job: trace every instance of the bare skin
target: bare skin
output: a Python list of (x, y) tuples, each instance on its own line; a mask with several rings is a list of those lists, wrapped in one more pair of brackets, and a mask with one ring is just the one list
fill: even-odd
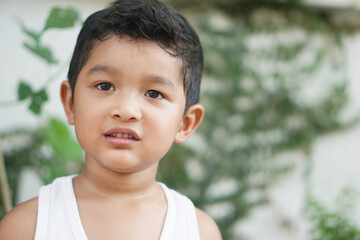
[[(17, 206), (5, 216), (5, 217), (0, 223), (0, 239), (15, 240), (33, 240), (35, 236), (38, 198), (34, 198)], [(217, 240), (222, 239), (220, 232), (216, 224), (207, 214), (200, 210), (196, 208), (197, 220), (198, 220), (200, 236), (201, 240)], [(112, 239), (108, 237), (104, 238), (104, 230), (96, 232), (91, 238), (89, 237), (88, 239)], [(96, 229), (101, 227), (100, 222), (105, 223), (105, 225), (109, 225), (111, 221), (107, 219), (106, 221), (99, 221), (95, 223)], [(135, 238), (138, 239), (159, 239), (157, 238), (150, 238), (147, 236), (143, 238)], [(88, 236), (92, 233), (89, 232), (85, 232)], [(95, 236), (101, 233), (101, 237), (97, 237)], [(115, 227), (110, 225), (110, 226), (105, 226), (108, 228)], [(120, 237), (115, 239), (121, 239)], [(92, 226), (89, 225), (88, 228)]]
[[(141, 191), (134, 192), (132, 188), (127, 190), (127, 196), (113, 195), (108, 195), (94, 191), (95, 187), (85, 183), (87, 177), (83, 174), (74, 179), (73, 183), (82, 223), (89, 240), (94, 239), (159, 239), (166, 214), (167, 203), (163, 193), (157, 184)], [(38, 198), (34, 198), (17, 206), (10, 212), (6, 216), (0, 223), (0, 239), (17, 240), (21, 240), (34, 239), (36, 227), (37, 211)], [(222, 238), (216, 224), (207, 214), (200, 210), (196, 209), (199, 230), (201, 239), (208, 240), (217, 240)], [(143, 231), (136, 231), (141, 228)], [(154, 218), (154, 216), (159, 216), (159, 218)], [(121, 226), (127, 226), (122, 229)]]
[[(192, 135), (201, 122), (204, 112), (202, 106), (198, 104), (192, 105), (184, 116), (185, 98), (181, 77), (180, 64), (177, 59), (172, 57), (156, 44), (144, 41), (135, 42), (112, 37), (95, 46), (88, 61), (80, 72), (76, 85), (73, 102), (71, 89), (67, 80), (61, 84), (61, 98), (69, 124), (74, 125), (78, 141), (84, 150), (86, 166), (84, 172), (73, 180), (73, 184), (82, 225), (89, 240), (102, 239), (142, 239), (157, 240), (161, 234), (167, 210), (167, 202), (162, 189), (156, 182), (156, 173), (160, 159), (165, 155), (173, 143), (182, 143)], [(0, 239), (35, 239), (38, 198), (35, 198), (16, 207), (0, 222)], [(196, 209), (200, 237), (204, 240), (220, 240), (221, 235), (215, 222), (206, 214), (200, 210)]]

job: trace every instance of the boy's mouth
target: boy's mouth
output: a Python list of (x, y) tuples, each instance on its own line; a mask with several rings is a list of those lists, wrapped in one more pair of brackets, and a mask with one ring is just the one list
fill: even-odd
[(130, 139), (135, 140), (139, 140), (139, 137), (137, 133), (131, 129), (125, 128), (113, 128), (105, 133), (106, 138), (107, 137), (116, 138)]
[(109, 135), (107, 135), (105, 136), (120, 138), (134, 139), (136, 138), (132, 135), (127, 133), (113, 133)]

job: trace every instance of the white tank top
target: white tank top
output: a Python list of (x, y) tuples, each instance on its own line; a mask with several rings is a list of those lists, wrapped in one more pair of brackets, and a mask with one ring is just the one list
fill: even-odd
[[(38, 204), (38, 213), (35, 240), (88, 240), (81, 222), (73, 187), (72, 180), (75, 176), (74, 175), (55, 179), (53, 183), (40, 188)], [(175, 191), (168, 188), (163, 184), (159, 183), (165, 194), (168, 205), (167, 211), (163, 228), (161, 235), (160, 240), (200, 240), (195, 208), (192, 202), (186, 197)]]

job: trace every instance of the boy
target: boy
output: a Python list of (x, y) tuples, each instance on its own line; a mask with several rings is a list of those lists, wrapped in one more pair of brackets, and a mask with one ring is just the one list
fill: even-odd
[(198, 103), (200, 82), (202, 69), (202, 50), (198, 37), (186, 20), (171, 8), (155, 0), (119, 0), (106, 9), (93, 14), (86, 20), (77, 40), (68, 75), (69, 81), (62, 82), (60, 95), (69, 124), (74, 125), (77, 138), (85, 153), (85, 170), (78, 176), (69, 176), (56, 179), (53, 183), (40, 189), (39, 197), (28, 201), (14, 208), (0, 223), (0, 239), (80, 239), (166, 239), (173, 240), (199, 239), (208, 240), (222, 238), (214, 221), (204, 213), (194, 207), (190, 200), (155, 180), (158, 164), (174, 142), (181, 143), (190, 137), (202, 121), (204, 110)]

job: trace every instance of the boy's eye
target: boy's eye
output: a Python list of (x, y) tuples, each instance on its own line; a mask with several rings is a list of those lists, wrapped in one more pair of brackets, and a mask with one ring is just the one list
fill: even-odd
[(105, 91), (113, 91), (115, 90), (113, 86), (109, 83), (100, 83), (95, 86), (100, 90)]
[(162, 94), (159, 92), (155, 90), (148, 90), (145, 94), (145, 96), (156, 99), (159, 99), (164, 98)]

